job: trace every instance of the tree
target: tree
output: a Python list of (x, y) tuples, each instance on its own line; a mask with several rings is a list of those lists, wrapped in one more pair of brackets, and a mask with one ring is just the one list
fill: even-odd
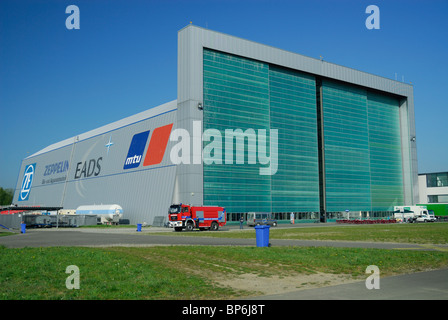
[(1, 186), (0, 188), (0, 205), (10, 205), (12, 202), (14, 193), (13, 189), (3, 189)]

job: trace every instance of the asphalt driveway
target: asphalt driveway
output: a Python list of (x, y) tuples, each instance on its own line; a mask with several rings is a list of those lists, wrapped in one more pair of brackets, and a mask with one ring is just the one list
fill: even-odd
[[(205, 245), (246, 246), (256, 246), (256, 239), (223, 238), (184, 236), (175, 235), (171, 236), (167, 235), (159, 235), (160, 232), (169, 232), (173, 229), (152, 227), (150, 228), (143, 228), (141, 233), (133, 228), (113, 228), (109, 229), (95, 228), (75, 228), (27, 229), (25, 234), (18, 233), (12, 236), (0, 237), (0, 245), (10, 248), (33, 247), (68, 246), (88, 246), (92, 247), (105, 246), (143, 246), (166, 245)], [(310, 246), (375, 248), (386, 249), (423, 249), (428, 250), (427, 246), (423, 247), (415, 244), (368, 242), (340, 241), (304, 240), (286, 240), (270, 239), (271, 246)], [(440, 245), (441, 248), (448, 249), (447, 245)], [(252, 231), (245, 230), (247, 233)]]

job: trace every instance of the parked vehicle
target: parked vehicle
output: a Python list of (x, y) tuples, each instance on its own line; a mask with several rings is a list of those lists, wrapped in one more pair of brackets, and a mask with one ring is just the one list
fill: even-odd
[(116, 204), (110, 205), (85, 205), (79, 206), (76, 210), (76, 215), (97, 215), (99, 224), (111, 224), (118, 225), (120, 220), (123, 216), (123, 211), (122, 207)]
[(433, 214), (432, 217), (429, 213), (427, 214), (420, 215), (416, 217), (415, 222), (432, 222), (436, 221), (436, 219)]
[(276, 219), (272, 218), (272, 217), (271, 213), (265, 212), (250, 212), (248, 213), (247, 214), (247, 225), (249, 226), (262, 225), (269, 225), (274, 227), (278, 224)]
[(428, 210), (429, 221), (432, 222), (438, 221), (437, 220), (437, 216), (436, 218), (435, 214), (433, 210)]
[(174, 204), (170, 206), (168, 214), (171, 225), (176, 231), (180, 231), (184, 230), (191, 231), (197, 228), (201, 230), (209, 229), (210, 230), (215, 231), (226, 224), (226, 217), (225, 208), (214, 206), (193, 206), (187, 205), (180, 203), (182, 204)]
[[(428, 212), (426, 206), (395, 206), (394, 209), (394, 218), (398, 221), (406, 222), (411, 223), (416, 222), (419, 216), (420, 220), (435, 221), (435, 219), (434, 215), (431, 216)], [(420, 218), (423, 216), (427, 217), (425, 218)]]
[(424, 204), (421, 206), (427, 206), (425, 207), (429, 210), (427, 211), (433, 211), (433, 214), (437, 217), (447, 217), (448, 215), (448, 203), (432, 203), (430, 204)]
[(428, 222), (428, 220), (427, 215), (420, 215), (416, 217), (415, 222)]

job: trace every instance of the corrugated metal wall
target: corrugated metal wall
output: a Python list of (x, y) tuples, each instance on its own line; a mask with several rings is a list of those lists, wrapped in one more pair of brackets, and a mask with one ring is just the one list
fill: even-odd
[[(170, 124), (176, 124), (177, 103), (176, 101), (143, 113), (136, 117), (127, 118), (105, 127), (93, 130), (72, 139), (70, 144), (58, 143), (51, 148), (47, 148), (24, 160), (22, 164), (14, 198), (14, 203), (21, 205), (32, 205), (61, 206), (67, 209), (75, 209), (81, 205), (104, 204), (117, 204), (123, 207), (124, 212), (123, 219), (128, 219), (132, 224), (145, 222), (151, 225), (155, 216), (166, 215), (173, 196), (176, 167), (171, 163), (169, 150), (174, 142), (169, 142), (162, 161), (158, 164), (147, 166), (142, 165), (154, 129)], [(150, 130), (142, 151), (140, 164), (134, 168), (124, 168), (133, 135)], [(19, 200), (21, 192), (25, 168), (30, 164), (36, 164), (30, 191), (26, 200)]]

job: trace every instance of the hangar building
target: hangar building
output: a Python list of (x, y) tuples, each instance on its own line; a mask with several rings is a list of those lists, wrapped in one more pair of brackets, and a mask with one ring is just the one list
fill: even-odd
[(23, 160), (14, 196), (14, 204), (56, 206), (73, 209), (81, 205), (98, 204), (119, 204), (123, 209), (123, 216), (133, 224), (145, 222), (151, 224), (156, 216), (166, 216), (171, 203), (188, 203), (198, 205), (218, 205), (226, 208), (229, 220), (237, 220), (241, 214), (249, 212), (273, 212), (278, 219), (288, 219), (291, 211), (300, 219), (332, 219), (347, 211), (378, 217), (389, 215), (395, 205), (411, 205), (418, 202), (418, 183), (413, 94), (413, 87), (407, 84), (195, 26), (189, 25), (178, 32), (178, 67), (177, 100), (162, 105), (49, 146)]

